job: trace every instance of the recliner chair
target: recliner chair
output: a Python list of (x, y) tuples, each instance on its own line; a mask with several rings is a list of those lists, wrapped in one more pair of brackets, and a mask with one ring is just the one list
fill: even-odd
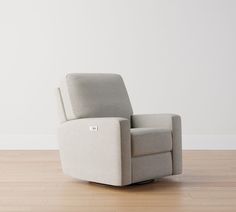
[(59, 147), (62, 166), (64, 173), (78, 179), (117, 186), (122, 186), (171, 175), (176, 175), (182, 172), (181, 117), (173, 114), (139, 115), (133, 115), (131, 104), (124, 83), (120, 75), (114, 74), (83, 74), (75, 73), (73, 74), (68, 74), (57, 90), (59, 107), (59, 112), (61, 119), (61, 123), (58, 130)]

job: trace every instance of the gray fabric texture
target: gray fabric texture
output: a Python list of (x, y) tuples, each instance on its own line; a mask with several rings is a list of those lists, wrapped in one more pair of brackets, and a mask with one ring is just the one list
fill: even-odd
[(57, 104), (58, 114), (60, 122), (61, 123), (66, 122), (64, 121), (68, 121), (67, 120), (64, 107), (62, 98), (61, 93), (59, 88), (57, 88), (56, 91)]
[(150, 154), (165, 152), (168, 152), (172, 150), (172, 139), (171, 130), (167, 129), (146, 128), (135, 128), (131, 129), (131, 140), (132, 152), (132, 156), (138, 156)]
[(134, 183), (151, 179), (161, 178), (162, 177), (167, 176), (172, 174), (172, 161), (171, 152), (167, 152), (165, 153), (155, 154), (137, 157), (133, 157), (132, 160), (132, 183)]
[(60, 87), (64, 103), (67, 119), (87, 118), (102, 117), (123, 117), (129, 119), (133, 113), (131, 104), (123, 81), (120, 75), (114, 74), (78, 74), (68, 74), (63, 82), (62, 82)]
[[(61, 125), (58, 131), (59, 137), (60, 157), (61, 157), (63, 172), (78, 179), (101, 183), (118, 186), (131, 184), (131, 153), (130, 130), (130, 121), (124, 118), (112, 117), (108, 118), (90, 118), (67, 121)], [(91, 127), (95, 128), (96, 125), (96, 131), (91, 131)]]
[(131, 118), (132, 123), (132, 127), (137, 128), (149, 128), (166, 129), (170, 129), (172, 132), (172, 150), (173, 170), (173, 175), (180, 174), (182, 173), (182, 141), (181, 122), (181, 118), (179, 115), (173, 114), (146, 114), (142, 115), (133, 115)]

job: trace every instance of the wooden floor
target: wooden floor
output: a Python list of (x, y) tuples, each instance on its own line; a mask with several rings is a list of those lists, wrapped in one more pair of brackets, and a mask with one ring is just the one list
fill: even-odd
[(184, 175), (165, 178), (157, 182), (144, 185), (137, 185), (120, 188), (73, 180), (69, 177), (63, 175), (59, 161), (58, 151), (0, 151), (0, 211), (21, 211), (25, 212), (30, 211), (37, 212), (54, 211), (59, 212), (64, 211), (68, 212), (73, 211), (79, 212), (88, 211), (104, 212), (123, 211), (131, 212), (136, 211), (159, 211), (157, 212), (168, 211), (182, 212), (189, 211), (210, 211), (214, 212), (219, 211), (236, 211), (236, 151), (184, 151)]

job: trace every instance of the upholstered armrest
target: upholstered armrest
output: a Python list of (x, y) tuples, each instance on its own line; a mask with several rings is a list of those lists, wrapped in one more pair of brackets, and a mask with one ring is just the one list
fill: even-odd
[(178, 174), (182, 173), (182, 141), (181, 122), (181, 118), (179, 115), (171, 114), (148, 114), (146, 115), (134, 115), (131, 117), (132, 123), (132, 128), (154, 128), (169, 129), (172, 131), (173, 143), (172, 158), (173, 156), (173, 174)]
[(59, 137), (60, 153), (63, 170), (68, 175), (84, 180), (120, 186), (121, 185), (126, 185), (131, 183), (131, 154), (130, 131), (130, 122), (128, 119), (115, 117), (107, 118), (90, 118), (71, 120), (60, 125), (58, 132)]

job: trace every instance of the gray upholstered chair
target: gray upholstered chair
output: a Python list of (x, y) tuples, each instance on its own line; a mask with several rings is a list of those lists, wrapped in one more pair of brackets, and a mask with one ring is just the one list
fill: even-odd
[(60, 155), (64, 173), (78, 179), (106, 184), (118, 186), (122, 186), (130, 184), (171, 175), (176, 175), (182, 172), (181, 122), (180, 116), (171, 114), (143, 115), (133, 115), (131, 104), (123, 81), (120, 75), (114, 74), (68, 74), (57, 90), (61, 122), (58, 132)]

